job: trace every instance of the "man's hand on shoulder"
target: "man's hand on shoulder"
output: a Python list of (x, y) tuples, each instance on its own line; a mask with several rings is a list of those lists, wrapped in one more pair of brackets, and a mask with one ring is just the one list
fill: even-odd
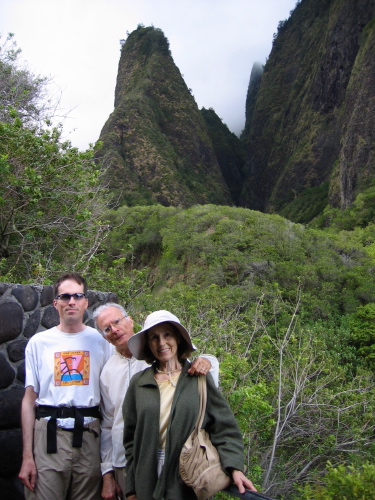
[(195, 359), (188, 371), (189, 374), (198, 376), (199, 375), (207, 375), (207, 374), (211, 368), (211, 364), (209, 360), (207, 358), (201, 357), (197, 357), (199, 358)]

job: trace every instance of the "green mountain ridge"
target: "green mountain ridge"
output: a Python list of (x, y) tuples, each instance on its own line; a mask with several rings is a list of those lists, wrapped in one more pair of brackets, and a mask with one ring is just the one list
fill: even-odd
[[(375, 82), (374, 72), (375, 6), (373, 0), (302, 0), (296, 7), (289, 19), (281, 23), (270, 55), (264, 69), (253, 112), (245, 126), (250, 132), (247, 138), (248, 150), (245, 171), (245, 181), (239, 204), (258, 210), (286, 214), (292, 220), (308, 222), (309, 217), (294, 210), (292, 205), (296, 198), (304, 196), (306, 190), (318, 189), (328, 182), (325, 204), (335, 207), (346, 208), (351, 205), (358, 194), (368, 187), (375, 174), (374, 168)], [(322, 202), (318, 203), (314, 214), (322, 212)]]
[[(374, 229), (369, 226), (360, 240), (349, 232), (331, 233), (309, 229), (299, 224), (295, 224), (278, 215), (269, 215), (243, 208), (212, 205), (197, 205), (188, 209), (156, 205), (148, 207), (122, 207), (110, 214), (110, 222), (113, 229), (107, 240), (107, 257), (112, 262), (120, 257), (134, 268), (149, 267), (153, 269), (153, 289), (172, 288), (181, 285), (207, 287), (214, 285), (221, 288), (237, 287), (257, 298), (265, 288), (275, 286), (290, 298), (294, 296), (296, 290), (300, 285), (305, 291), (307, 300), (303, 303), (311, 318), (322, 319), (356, 311), (357, 307), (375, 300), (375, 280), (372, 251), (367, 251), (375, 241)], [(326, 295), (329, 291), (330, 297), (328, 302)], [(313, 304), (310, 299), (315, 295)], [(357, 278), (352, 278), (358, 272)]]

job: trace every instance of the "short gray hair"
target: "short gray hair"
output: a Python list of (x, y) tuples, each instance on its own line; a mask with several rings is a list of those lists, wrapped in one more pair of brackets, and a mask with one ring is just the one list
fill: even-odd
[(123, 315), (127, 317), (128, 315), (124, 307), (119, 304), (111, 302), (109, 302), (100, 306), (94, 310), (93, 315), (93, 319), (95, 324), (96, 330), (97, 328), (99, 332), (100, 331), (98, 327), (98, 319), (101, 314), (106, 310), (109, 308), (114, 307), (118, 309)]

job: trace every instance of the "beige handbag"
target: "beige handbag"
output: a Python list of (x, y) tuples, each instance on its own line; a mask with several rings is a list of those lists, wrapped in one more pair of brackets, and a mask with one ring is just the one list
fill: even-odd
[(205, 413), (207, 398), (207, 388), (205, 376), (198, 376), (198, 388), (200, 396), (200, 408), (195, 428), (185, 443), (181, 451), (179, 468), (181, 477), (185, 483), (193, 489), (198, 499), (199, 500), (205, 500), (219, 491), (229, 486), (231, 479), (224, 471), (221, 465), (219, 454), (211, 441), (207, 432), (201, 428)]

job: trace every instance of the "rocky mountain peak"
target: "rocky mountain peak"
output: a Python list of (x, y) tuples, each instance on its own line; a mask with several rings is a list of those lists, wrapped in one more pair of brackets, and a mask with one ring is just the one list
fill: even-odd
[(231, 197), (225, 182), (203, 119), (195, 101), (171, 55), (168, 40), (160, 29), (139, 26), (128, 38), (122, 48), (115, 94), (115, 108), (102, 130), (100, 138), (104, 145), (98, 154), (107, 168), (108, 183), (122, 204), (137, 205), (159, 203), (165, 206), (187, 206), (210, 203), (231, 204)]

